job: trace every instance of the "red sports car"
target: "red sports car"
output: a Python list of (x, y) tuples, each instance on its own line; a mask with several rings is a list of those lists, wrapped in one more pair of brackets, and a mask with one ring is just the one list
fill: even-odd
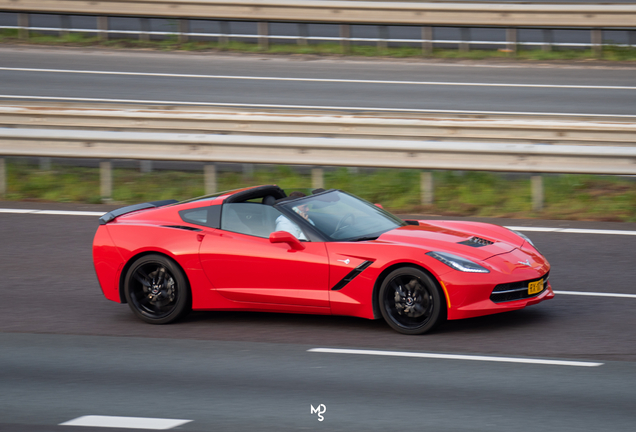
[(269, 185), (230, 191), (182, 202), (164, 201), (128, 206), (101, 216), (93, 247), (94, 266), (104, 295), (115, 302), (128, 303), (133, 312), (144, 321), (156, 324), (170, 323), (191, 310), (234, 310), (346, 315), (372, 319), (383, 318), (394, 329), (403, 334), (422, 334), (446, 319), (459, 319), (515, 310), (553, 298), (554, 294), (548, 281), (550, 265), (526, 236), (495, 225), (463, 221), (402, 220), (379, 207), (340, 190), (316, 190), (308, 196), (297, 192), (288, 195), (276, 185)]

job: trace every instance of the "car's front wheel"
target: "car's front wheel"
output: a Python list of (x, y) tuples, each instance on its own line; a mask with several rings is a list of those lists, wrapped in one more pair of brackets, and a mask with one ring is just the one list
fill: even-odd
[(442, 310), (443, 304), (441, 294), (434, 281), (425, 272), (413, 267), (403, 267), (390, 272), (382, 283), (379, 293), (379, 303), (382, 315), (387, 323), (398, 332), (411, 335), (424, 333), (430, 330), (438, 324), (444, 315)]
[(140, 257), (132, 264), (126, 274), (124, 288), (126, 299), (132, 311), (141, 319), (151, 324), (164, 324), (174, 321), (189, 311), (190, 305), (190, 292), (186, 277), (175, 262), (162, 255), (153, 254)]

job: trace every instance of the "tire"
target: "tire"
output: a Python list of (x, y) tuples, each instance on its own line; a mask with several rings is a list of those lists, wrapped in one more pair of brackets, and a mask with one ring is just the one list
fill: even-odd
[(414, 335), (426, 333), (435, 327), (444, 317), (446, 312), (442, 310), (444, 304), (439, 290), (432, 278), (422, 271), (413, 267), (403, 267), (390, 272), (383, 281), (379, 293), (379, 303), (382, 315), (390, 327), (402, 334)]
[(135, 315), (147, 322), (153, 324), (164, 324), (172, 322), (189, 312), (191, 305), (191, 295), (188, 282), (183, 272), (175, 262), (162, 255), (153, 254), (140, 257), (131, 265), (125, 276), (125, 296), (129, 306)]

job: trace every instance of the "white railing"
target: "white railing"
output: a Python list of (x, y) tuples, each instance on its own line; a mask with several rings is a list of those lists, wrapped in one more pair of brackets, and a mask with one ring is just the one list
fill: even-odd
[(534, 116), (504, 115), (452, 115), (441, 113), (368, 113), (364, 114), (333, 110), (320, 113), (304, 113), (297, 110), (279, 110), (274, 112), (201, 107), (174, 107), (170, 109), (149, 105), (98, 104), (65, 103), (63, 107), (50, 103), (29, 103), (2, 102), (0, 106), (0, 127), (17, 127), (24, 128), (41, 127), (49, 129), (69, 128), (74, 129), (161, 132), (248, 134), (287, 136), (357, 138), (404, 140), (443, 140), (477, 142), (522, 143), (585, 145), (632, 146), (636, 144), (636, 116), (570, 116), (538, 115)]
[(0, 0), (0, 10), (30, 13), (44, 13), (119, 16), (169, 17), (176, 18), (296, 22), (353, 23), (357, 24), (498, 27), (569, 27), (588, 28), (592, 27), (619, 28), (636, 27), (636, 4), (554, 4), (430, 2), (349, 1), (275, 0), (103, 0), (96, 2), (87, 2), (83, 0)]
[[(150, 154), (154, 160), (205, 162), (204, 181), (207, 193), (213, 193), (217, 187), (215, 162), (311, 165), (313, 187), (323, 187), (322, 166), (377, 167), (430, 170), (473, 170), (534, 173), (532, 180), (532, 193), (533, 209), (540, 210), (543, 204), (542, 177), (537, 173), (578, 173), (624, 175), (636, 175), (636, 147), (448, 142), (293, 137), (132, 132), (0, 128), (0, 195), (6, 193), (5, 164), (2, 156), (84, 158), (100, 158), (101, 195), (105, 200), (112, 196), (112, 159), (126, 159), (147, 160)], [(430, 171), (422, 171), (422, 203), (432, 204), (432, 176)]]
[(508, 41), (428, 39), (404, 38), (372, 38), (335, 36), (320, 36), (249, 34), (185, 32), (165, 31), (121, 30), (106, 30), (83, 28), (0, 26), (0, 29), (34, 32), (55, 32), (61, 34), (70, 32), (74, 33), (104, 35), (129, 35), (150, 37), (154, 36), (167, 37), (176, 37), (183, 41), (192, 38), (213, 38), (221, 40), (228, 39), (241, 39), (252, 40), (256, 39), (262, 42), (263, 38), (269, 41), (276, 40), (296, 41), (298, 43), (305, 41), (348, 43), (355, 42), (383, 44), (398, 44), (415, 45), (420, 44), (424, 47), (428, 44), (440, 45), (475, 46), (490, 46), (509, 47), (513, 45), (520, 47), (561, 47), (590, 48), (608, 46), (624, 48), (636, 48), (636, 39), (632, 44), (626, 43), (602, 42), (585, 42), (556, 42), (548, 40), (544, 42), (528, 41), (518, 41), (514, 42)]
[[(458, 45), (461, 50), (468, 50), (470, 45), (485, 45), (504, 46), (513, 53), (518, 46), (540, 46), (548, 50), (551, 46), (591, 47), (598, 54), (604, 44), (602, 29), (636, 29), (636, 4), (526, 4), (504, 3), (417, 3), (395, 2), (248, 0), (227, 1), (209, 0), (107, 0), (96, 2), (86, 2), (82, 0), (0, 0), (0, 11), (18, 12), (18, 25), (1, 27), (20, 30), (21, 37), (28, 37), (28, 31), (96, 33), (102, 38), (107, 38), (109, 34), (136, 35), (143, 39), (153, 36), (178, 36), (181, 42), (191, 38), (218, 38), (222, 44), (231, 39), (257, 39), (262, 47), (267, 47), (270, 40), (297, 40), (300, 45), (312, 41), (338, 41), (346, 52), (351, 43), (377, 43), (380, 48), (389, 43), (408, 44), (421, 44), (424, 53), (429, 53), (435, 45)], [(490, 28), (506, 28), (506, 41), (472, 41), (462, 35), (462, 40), (441, 40), (433, 37), (435, 27)], [(340, 36), (276, 35), (269, 34), (269, 22), (321, 23), (340, 24)], [(179, 31), (117, 30), (109, 28), (109, 17), (116, 16), (136, 17), (142, 19), (161, 17), (178, 19)], [(258, 21), (258, 34), (233, 34), (224, 31), (212, 33), (190, 32), (188, 23), (189, 19), (231, 21)], [(97, 28), (37, 27), (29, 25), (29, 13), (96, 16)], [(590, 42), (553, 42), (550, 30), (555, 29), (590, 29)], [(387, 25), (422, 26), (422, 38), (407, 39), (383, 37)], [(351, 38), (350, 24), (379, 25), (381, 38)], [(519, 41), (516, 33), (522, 28), (545, 29), (544, 42)], [(630, 37), (630, 42), (610, 45), (624, 47), (636, 47), (636, 38)]]

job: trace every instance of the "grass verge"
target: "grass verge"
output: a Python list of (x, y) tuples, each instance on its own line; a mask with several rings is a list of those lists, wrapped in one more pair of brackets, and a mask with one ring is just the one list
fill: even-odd
[[(31, 32), (28, 39), (19, 39), (17, 30), (0, 30), (0, 43), (82, 47), (104, 47), (116, 49), (146, 49), (170, 51), (230, 52), (249, 53), (262, 53), (299, 55), (341, 56), (345, 54), (339, 44), (331, 43), (315, 43), (304, 45), (271, 43), (267, 49), (261, 49), (258, 44), (234, 41), (224, 44), (214, 41), (199, 41), (179, 42), (176, 36), (161, 40), (142, 41), (135, 39), (116, 39), (102, 40), (89, 34), (71, 33), (61, 36)], [(436, 49), (426, 57), (431, 58), (480, 60), (485, 59), (509, 59), (537, 61), (568, 60), (636, 61), (636, 48), (610, 46), (604, 47), (601, 57), (597, 57), (590, 49), (569, 49), (556, 47), (547, 52), (540, 49), (519, 48), (516, 54), (501, 50), (472, 50), (465, 52), (454, 49)], [(351, 45), (346, 55), (357, 57), (423, 58), (421, 48), (415, 44), (411, 46), (380, 48), (374, 45)]]
[[(325, 187), (342, 189), (375, 203), (380, 203), (393, 213), (417, 213), (441, 215), (609, 221), (636, 222), (636, 180), (622, 177), (582, 175), (545, 175), (544, 180), (545, 203), (543, 211), (532, 211), (530, 176), (481, 172), (466, 172), (444, 171), (434, 172), (435, 200), (433, 205), (424, 206), (420, 202), (420, 170), (379, 169), (375, 170), (338, 168), (324, 171)], [(94, 203), (101, 203), (99, 170), (95, 168), (60, 166), (54, 165), (51, 171), (43, 171), (32, 165), (8, 160), (6, 165), (7, 173), (7, 192), (5, 199), (16, 200)], [(203, 176), (201, 172), (159, 171), (144, 173), (131, 169), (113, 169), (113, 201), (121, 205), (164, 199), (186, 199), (204, 194)], [(258, 184), (277, 184), (289, 190), (311, 187), (311, 175), (286, 166), (256, 168), (250, 178), (235, 172), (220, 172), (217, 177), (218, 190), (227, 190)]]

